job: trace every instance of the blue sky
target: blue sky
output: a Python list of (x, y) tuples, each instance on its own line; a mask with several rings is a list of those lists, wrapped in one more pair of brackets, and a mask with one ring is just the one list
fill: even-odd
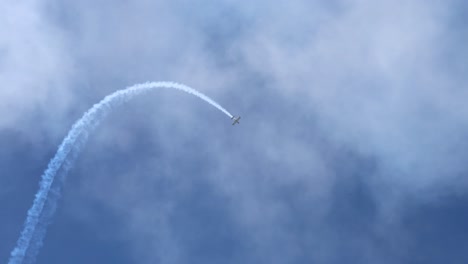
[(432, 263), (468, 263), (468, 242), (465, 237), (468, 230), (468, 164), (468, 104), (467, 3), (459, 0), (437, 1), (370, 0), (252, 1), (245, 3), (230, 0), (176, 1), (21, 1), (5, 0), (0, 3), (0, 179), (0, 262), (6, 262), (17, 240), (43, 171), (72, 124), (89, 108), (108, 94), (136, 83), (148, 81), (170, 80), (186, 84), (208, 95), (234, 114), (242, 116), (240, 126), (232, 127), (227, 117), (199, 99), (177, 91), (161, 90), (136, 98), (107, 117), (93, 133), (67, 178), (59, 205), (36, 263)]

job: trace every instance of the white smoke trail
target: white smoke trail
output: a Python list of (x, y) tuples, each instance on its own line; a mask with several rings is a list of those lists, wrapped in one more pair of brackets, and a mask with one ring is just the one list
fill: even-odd
[(172, 82), (146, 82), (148, 83), (137, 84), (116, 92), (106, 97), (87, 111), (73, 126), (59, 147), (56, 154), (49, 163), (47, 168), (43, 174), (41, 181), (32, 206), (28, 211), (24, 226), (16, 245), (10, 255), (9, 264), (33, 263), (44, 238), (46, 229), (55, 211), (57, 199), (60, 197), (60, 185), (51, 190), (52, 185), (59, 170), (63, 170), (60, 175), (62, 181), (86, 140), (88, 135), (113, 108), (126, 102), (135, 96), (156, 88), (168, 88), (180, 90), (194, 95), (207, 102), (218, 109), (231, 118), (231, 114), (217, 103), (205, 95), (185, 85)]

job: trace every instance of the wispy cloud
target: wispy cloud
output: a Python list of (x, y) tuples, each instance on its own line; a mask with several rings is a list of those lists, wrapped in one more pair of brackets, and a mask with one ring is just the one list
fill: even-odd
[[(47, 18), (43, 2), (31, 0), (22, 2), (12, 1), (4, 1), (0, 4), (1, 14), (0, 22), (2, 26), (0, 30), (0, 81), (2, 85), (0, 92), (0, 112), (2, 117), (0, 121), (0, 128), (19, 128), (18, 123), (25, 120), (30, 121), (34, 120), (33, 116), (45, 112), (49, 109), (59, 115), (65, 111), (69, 93), (67, 88), (72, 72), (72, 61), (67, 51), (67, 43), (59, 26), (51, 23)], [(41, 118), (50, 118), (45, 116)]]

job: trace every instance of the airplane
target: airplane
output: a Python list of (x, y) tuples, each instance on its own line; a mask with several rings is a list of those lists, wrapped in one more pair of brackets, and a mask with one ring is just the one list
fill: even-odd
[(232, 118), (230, 119), (234, 120), (232, 124), (233, 125), (241, 123), (238, 121), (242, 118), (240, 116), (236, 117), (237, 116), (230, 117)]

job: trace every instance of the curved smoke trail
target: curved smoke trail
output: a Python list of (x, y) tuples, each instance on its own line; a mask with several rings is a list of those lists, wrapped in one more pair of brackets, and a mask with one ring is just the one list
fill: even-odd
[(232, 118), (231, 114), (217, 103), (205, 95), (185, 85), (172, 82), (146, 82), (148, 83), (137, 84), (109, 95), (89, 109), (73, 126), (59, 147), (55, 155), (49, 163), (47, 168), (43, 174), (41, 181), (32, 206), (28, 211), (24, 226), (16, 245), (10, 255), (9, 264), (32, 263), (42, 245), (47, 226), (51, 219), (55, 211), (57, 201), (60, 195), (60, 186), (51, 188), (57, 173), (61, 170), (59, 181), (63, 181), (67, 172), (76, 158), (82, 146), (86, 141), (88, 135), (112, 109), (126, 102), (135, 96), (156, 88), (168, 88), (180, 90), (196, 96), (212, 105), (227, 115)]

